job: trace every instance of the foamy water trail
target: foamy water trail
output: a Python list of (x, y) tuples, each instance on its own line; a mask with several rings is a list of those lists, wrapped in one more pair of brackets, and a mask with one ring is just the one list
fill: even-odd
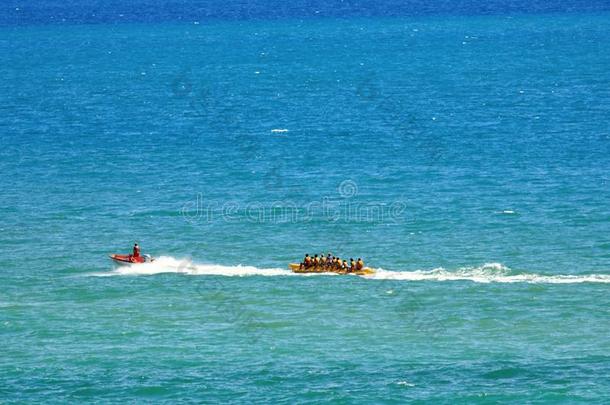
[[(509, 268), (499, 263), (487, 263), (481, 266), (449, 270), (441, 268), (430, 270), (402, 271), (393, 271), (381, 269), (376, 269), (375, 275), (361, 276), (366, 279), (375, 280), (432, 281), (469, 281), (479, 283), (536, 283), (559, 284), (588, 283), (610, 283), (610, 274), (556, 275), (543, 275), (532, 273), (515, 273)], [(252, 266), (227, 266), (211, 264), (199, 264), (187, 259), (179, 259), (167, 256), (161, 256), (151, 263), (127, 265), (119, 267), (112, 271), (100, 273), (93, 273), (94, 276), (129, 276), (152, 275), (166, 273), (174, 273), (197, 276), (202, 275), (215, 275), (232, 277), (257, 276), (309, 276), (336, 275), (331, 273), (321, 274), (294, 274), (287, 269), (275, 268), (259, 268)]]
[(487, 263), (481, 266), (464, 268), (452, 271), (441, 268), (430, 270), (406, 271), (390, 271), (381, 269), (377, 269), (376, 273), (368, 278), (386, 280), (425, 281), (470, 281), (478, 283), (536, 283), (559, 284), (586, 283), (610, 283), (610, 274), (559, 275), (543, 275), (532, 273), (526, 273), (516, 274), (509, 268), (499, 263)]
[(293, 273), (287, 269), (273, 268), (259, 268), (252, 266), (227, 266), (212, 264), (199, 264), (187, 259), (179, 259), (167, 256), (161, 256), (151, 263), (135, 264), (117, 267), (114, 271), (91, 274), (97, 276), (114, 276), (129, 275), (133, 276), (144, 275), (151, 275), (167, 273), (174, 273), (197, 276), (198, 275), (216, 275), (233, 277), (238, 276), (310, 276), (314, 274), (297, 274)]

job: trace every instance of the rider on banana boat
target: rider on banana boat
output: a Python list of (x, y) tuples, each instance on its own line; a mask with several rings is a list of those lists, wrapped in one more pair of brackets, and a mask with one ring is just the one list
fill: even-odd
[(317, 254), (314, 255), (313, 264), (314, 268), (318, 268), (320, 264), (320, 259)]
[(310, 258), (309, 254), (305, 254), (304, 260), (303, 261), (300, 265), (301, 270), (302, 269), (311, 267), (312, 261), (311, 256)]
[(356, 270), (359, 271), (363, 270), (364, 268), (364, 263), (361, 258), (358, 258), (357, 262), (356, 263)]
[(325, 267), (326, 263), (326, 258), (322, 253), (320, 256), (320, 267), (323, 268)]
[(326, 260), (325, 267), (328, 268), (331, 266), (333, 257), (331, 253), (329, 252), (326, 258)]
[(342, 266), (341, 270), (347, 272), (349, 268), (348, 267), (347, 261), (343, 259)]
[(353, 258), (350, 258), (349, 271), (352, 272), (356, 271), (356, 263)]

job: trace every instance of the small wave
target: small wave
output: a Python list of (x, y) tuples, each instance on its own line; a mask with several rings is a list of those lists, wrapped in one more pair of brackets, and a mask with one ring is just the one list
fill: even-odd
[[(509, 268), (500, 263), (487, 263), (481, 266), (460, 268), (456, 270), (447, 270), (443, 268), (438, 268), (431, 270), (397, 271), (377, 269), (375, 274), (361, 277), (366, 279), (375, 280), (430, 281), (469, 281), (479, 283), (536, 283), (559, 284), (586, 283), (610, 283), (610, 274), (556, 275), (544, 275), (532, 273), (526, 273), (516, 274)], [(161, 256), (151, 263), (135, 264), (119, 267), (112, 271), (89, 274), (95, 276), (134, 276), (172, 273), (196, 276), (205, 275), (214, 275), (232, 277), (259, 276), (295, 276), (302, 277), (337, 276), (333, 273), (319, 273), (299, 274), (293, 273), (287, 269), (275, 268), (259, 268), (252, 266), (227, 266), (212, 264), (198, 264), (189, 259), (179, 259), (168, 256)], [(387, 294), (392, 294), (393, 290), (388, 290)]]

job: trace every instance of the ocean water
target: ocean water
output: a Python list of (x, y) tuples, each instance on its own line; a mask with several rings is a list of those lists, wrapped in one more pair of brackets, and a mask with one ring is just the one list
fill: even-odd
[[(511, 7), (443, 13), (329, 12), (317, 18), (280, 9), (278, 18), (264, 19), (197, 11), (215, 18), (163, 18), (163, 12), (147, 18), (80, 20), (81, 12), (28, 11), (29, 19), (17, 20), (3, 10), (0, 31), (0, 320), (0, 403), (137, 402), (402, 403), (409, 400), (436, 403), (607, 403), (610, 399), (610, 127), (609, 14), (600, 7), (547, 13), (509, 13)], [(361, 257), (378, 272), (370, 277), (290, 274), (286, 266), (304, 255), (330, 251), (344, 258)], [(114, 268), (106, 254), (128, 252), (135, 241), (156, 258), (155, 263)], [(542, 11), (558, 11), (546, 2), (535, 2)], [(62, 14), (75, 17), (55, 25)]]

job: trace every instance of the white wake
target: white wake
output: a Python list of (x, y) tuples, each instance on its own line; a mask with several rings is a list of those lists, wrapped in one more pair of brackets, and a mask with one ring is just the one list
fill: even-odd
[(544, 275), (532, 273), (527, 273), (515, 274), (507, 267), (499, 263), (488, 263), (478, 267), (469, 267), (451, 271), (441, 268), (430, 270), (404, 271), (390, 271), (381, 269), (377, 269), (376, 274), (369, 277), (373, 279), (388, 280), (423, 281), (470, 281), (478, 283), (536, 283), (559, 284), (586, 283), (610, 283), (610, 274), (555, 275)]
[[(361, 277), (366, 279), (375, 280), (430, 281), (444, 282), (449, 281), (469, 281), (479, 283), (535, 283), (558, 284), (589, 283), (610, 283), (610, 274), (551, 275), (546, 275), (531, 273), (516, 273), (509, 268), (499, 263), (487, 263), (481, 266), (460, 268), (456, 270), (448, 270), (441, 268), (430, 270), (396, 271), (377, 269), (375, 274)], [(202, 264), (196, 263), (189, 259), (179, 259), (167, 256), (161, 256), (151, 263), (135, 264), (119, 267), (111, 271), (90, 274), (96, 276), (139, 276), (169, 273), (174, 273), (195, 276), (210, 275), (234, 277), (257, 276), (310, 276), (335, 275), (331, 273), (321, 274), (312, 273), (308, 274), (295, 274), (287, 269), (277, 268), (259, 268), (252, 266), (228, 266), (213, 264)]]

